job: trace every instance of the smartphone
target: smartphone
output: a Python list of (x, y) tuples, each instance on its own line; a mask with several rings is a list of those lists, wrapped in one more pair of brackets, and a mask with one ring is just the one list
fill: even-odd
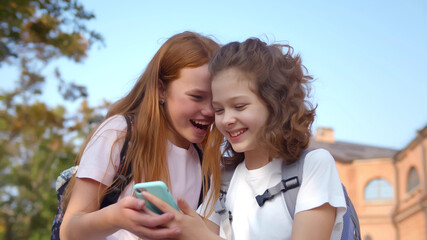
[(154, 205), (144, 198), (141, 194), (144, 190), (156, 196), (176, 209), (179, 210), (179, 209), (172, 196), (166, 184), (162, 181), (153, 181), (151, 182), (147, 182), (139, 183), (134, 185), (134, 191), (137, 197), (141, 199), (145, 200), (146, 204), (145, 204), (147, 208), (154, 212), (158, 214), (162, 214), (163, 212)]

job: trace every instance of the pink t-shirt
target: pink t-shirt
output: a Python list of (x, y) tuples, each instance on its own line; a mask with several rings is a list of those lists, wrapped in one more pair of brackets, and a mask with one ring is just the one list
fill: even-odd
[[(112, 183), (114, 177), (119, 164), (120, 152), (124, 142), (124, 138), (127, 128), (127, 124), (125, 118), (120, 115), (115, 115), (103, 122), (91, 139), (86, 147), (82, 156), (76, 176), (79, 178), (89, 178), (108, 186)], [(191, 143), (189, 149), (184, 149), (176, 146), (168, 141), (168, 160), (171, 185), (171, 191), (175, 201), (180, 197), (186, 200), (193, 209), (197, 208), (201, 189), (202, 177), (200, 161), (196, 150)], [(135, 236), (123, 230), (120, 230), (107, 239), (134, 239)], [(120, 199), (126, 196), (132, 196), (135, 182), (131, 182), (121, 194), (119, 198)], [(118, 138), (123, 138), (115, 144), (114, 143)]]

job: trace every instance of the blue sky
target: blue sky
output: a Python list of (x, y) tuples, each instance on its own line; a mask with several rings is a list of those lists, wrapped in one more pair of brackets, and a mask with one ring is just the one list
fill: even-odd
[[(422, 0), (334, 1), (271, 1), (236, 1), (163, 1), (119, 1), (106, 0), (102, 1), (84, 1), (84, 6), (96, 15), (96, 19), (88, 23), (89, 27), (101, 33), (105, 38), (105, 47), (95, 45), (89, 53), (88, 58), (78, 65), (67, 60), (58, 60), (50, 65), (61, 67), (64, 78), (88, 86), (90, 105), (100, 104), (103, 100), (116, 101), (128, 91), (162, 43), (173, 34), (188, 30), (212, 36), (222, 45), (232, 41), (243, 41), (249, 37), (258, 37), (270, 43), (279, 42), (289, 43), (302, 57), (303, 63), (315, 79), (312, 92), (312, 102), (318, 104), (317, 117), (313, 129), (321, 126), (334, 128), (336, 140), (397, 149), (403, 149), (427, 123), (427, 2)], [(12, 67), (7, 66), (0, 69), (1, 87), (15, 80)], [(53, 80), (45, 86), (48, 94), (44, 97), (54, 105), (59, 102)]]

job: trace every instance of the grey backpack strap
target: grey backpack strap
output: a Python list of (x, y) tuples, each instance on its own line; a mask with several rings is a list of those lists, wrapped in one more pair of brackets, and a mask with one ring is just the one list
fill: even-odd
[(275, 196), (276, 195), (282, 192), (286, 192), (292, 189), (296, 188), (300, 186), (300, 183), (297, 176), (294, 176), (294, 177), (286, 179), (282, 179), (279, 183), (272, 187), (267, 189), (262, 195), (258, 195), (256, 196), (256, 200), (259, 206), (261, 207), (264, 205), (265, 201), (269, 200)]
[(216, 213), (220, 214), (220, 226), (222, 226), (227, 239), (229, 240), (233, 239), (232, 226), (231, 228), (232, 216), (231, 211), (228, 210), (225, 205), (227, 192), (228, 190), (231, 179), (234, 173), (235, 168), (233, 167), (223, 167), (221, 174), (221, 181), (220, 196), (216, 203), (215, 204), (214, 209)]
[(279, 183), (272, 187), (268, 189), (261, 195), (256, 196), (256, 200), (259, 206), (262, 207), (266, 201), (271, 199), (282, 192), (284, 193), (285, 200), (291, 216), (293, 218), (295, 210), (296, 200), (300, 185), (302, 182), (303, 169), (304, 161), (306, 155), (309, 151), (303, 151), (299, 159), (295, 163), (288, 165), (282, 165), (282, 179)]
[(282, 177), (285, 181), (289, 179), (293, 179), (296, 177), (298, 182), (298, 186), (289, 190), (284, 192), (284, 196), (287, 207), (291, 217), (294, 219), (296, 203), (297, 196), (303, 179), (303, 172), (304, 162), (306, 155), (310, 151), (307, 150), (303, 151), (299, 159), (294, 163), (290, 165), (287, 165), (283, 164), (282, 167)]

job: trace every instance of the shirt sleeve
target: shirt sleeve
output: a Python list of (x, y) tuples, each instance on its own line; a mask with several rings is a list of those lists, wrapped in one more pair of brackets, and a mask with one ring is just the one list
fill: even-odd
[(340, 235), (343, 227), (343, 217), (346, 211), (346, 204), (343, 189), (335, 163), (335, 161), (331, 154), (326, 150), (322, 149), (318, 149), (312, 151), (307, 154), (304, 164), (302, 184), (298, 194), (295, 213), (315, 208), (327, 203), (336, 208), (337, 208), (334, 226), (332, 236)]
[(79, 178), (89, 178), (99, 182), (107, 186), (111, 185), (120, 161), (120, 152), (124, 142), (125, 134), (126, 136), (127, 124), (125, 118), (122, 116), (116, 115), (104, 121), (92, 136), (84, 150), (79, 164), (79, 168), (76, 175)]
[(296, 213), (302, 211), (318, 207), (326, 203), (328, 203), (335, 207), (345, 207), (345, 201), (340, 179), (336, 168), (335, 161), (330, 153), (323, 149), (319, 149), (311, 151), (307, 155), (304, 164), (303, 178), (301, 187), (298, 194), (296, 208)]

